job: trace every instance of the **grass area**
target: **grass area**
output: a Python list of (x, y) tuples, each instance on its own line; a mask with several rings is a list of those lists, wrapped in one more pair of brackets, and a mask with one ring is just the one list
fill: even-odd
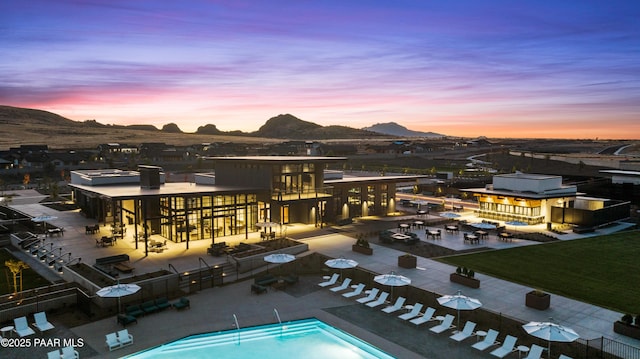
[[(2, 274), (0, 277), (0, 295), (9, 294), (13, 292), (13, 276), (10, 270), (4, 263), (8, 260), (18, 260), (11, 253), (5, 250), (0, 250), (0, 269), (2, 270)], [(23, 276), (22, 281), (22, 289), (25, 290), (47, 286), (51, 284), (50, 282), (41, 276), (31, 268), (27, 268), (22, 271)]]
[(640, 286), (640, 271), (638, 265), (640, 254), (640, 231), (629, 231), (610, 235), (501, 250), (441, 258), (441, 261), (458, 266), (464, 266), (475, 271), (550, 292), (626, 313), (636, 314), (640, 313)]

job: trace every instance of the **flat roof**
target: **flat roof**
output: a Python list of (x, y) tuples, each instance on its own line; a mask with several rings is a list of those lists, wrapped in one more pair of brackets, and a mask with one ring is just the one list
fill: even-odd
[(162, 196), (183, 195), (213, 193), (222, 194), (255, 192), (253, 193), (264, 192), (264, 189), (231, 186), (227, 186), (195, 184), (190, 182), (173, 182), (163, 184), (157, 189), (141, 188), (139, 184), (132, 185), (120, 184), (122, 185), (93, 186), (73, 184), (68, 185), (88, 193), (93, 193), (100, 196), (122, 199), (150, 196)]
[(370, 182), (405, 182), (412, 181), (423, 178), (429, 177), (425, 175), (412, 175), (410, 176), (379, 176), (347, 177), (340, 179), (328, 179), (324, 181), (324, 184), (334, 184), (347, 183)]
[(579, 194), (582, 194), (574, 191), (572, 192), (557, 192), (545, 193), (523, 192), (519, 192), (504, 190), (492, 190), (484, 188), (467, 188), (460, 191), (464, 191), (481, 194), (523, 198), (532, 199), (544, 199), (564, 197), (574, 197)]
[(221, 161), (236, 161), (259, 162), (325, 162), (346, 161), (347, 159), (346, 157), (310, 156), (226, 156), (222, 157), (203, 157), (208, 160)]
[(553, 175), (538, 174), (524, 173), (510, 173), (506, 174), (502, 174), (493, 176), (496, 177), (500, 177), (517, 178), (526, 179), (539, 180), (557, 178), (561, 178), (561, 176)]

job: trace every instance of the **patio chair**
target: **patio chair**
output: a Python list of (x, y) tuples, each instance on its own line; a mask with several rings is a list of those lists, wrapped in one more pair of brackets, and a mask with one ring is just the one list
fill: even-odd
[(173, 308), (178, 309), (176, 310), (181, 310), (186, 308), (190, 308), (190, 303), (189, 299), (185, 298), (186, 297), (181, 297), (179, 300), (173, 303), (172, 304)]
[(374, 300), (379, 292), (379, 290), (378, 288), (374, 288), (369, 292), (368, 296), (361, 298), (357, 299), (356, 301), (360, 303), (366, 303)]
[(497, 338), (499, 334), (499, 332), (493, 329), (489, 329), (486, 336), (485, 336), (484, 340), (483, 340), (472, 345), (472, 347), (478, 350), (482, 351), (494, 345), (500, 344), (500, 342), (496, 341)]
[(133, 344), (133, 336), (129, 333), (127, 329), (124, 329), (117, 332), (117, 338), (120, 343), (121, 346), (125, 346), (128, 345)]
[(47, 352), (47, 359), (62, 359), (62, 356), (59, 350), (53, 350), (55, 351), (51, 351)]
[(105, 342), (110, 352), (111, 351), (120, 348), (121, 346), (120, 342), (118, 340), (116, 333), (107, 333), (105, 337)]
[(79, 353), (75, 350), (73, 346), (66, 346), (61, 349), (62, 354), (62, 358), (65, 359), (73, 358), (78, 359), (79, 357)]
[(319, 286), (324, 287), (330, 286), (335, 284), (339, 278), (339, 274), (335, 273), (334, 273), (329, 280), (319, 283), (318, 284)]
[(542, 347), (535, 344), (532, 344), (527, 356), (523, 359), (540, 359), (545, 348)]
[(27, 336), (30, 335), (35, 334), (35, 331), (28, 326), (27, 320), (25, 316), (17, 318), (14, 319), (14, 331), (21, 337)]
[(399, 315), (398, 318), (405, 320), (413, 319), (413, 318), (417, 317), (422, 309), (423, 305), (422, 303), (416, 303), (417, 304), (414, 304), (412, 310), (407, 313)]
[(53, 329), (55, 327), (47, 320), (46, 313), (44, 312), (39, 312), (34, 314), (35, 323), (34, 324), (35, 327), (42, 332), (46, 331), (47, 330)]
[(376, 300), (364, 304), (372, 308), (384, 304), (389, 295), (389, 293), (387, 292), (381, 292), (381, 293)]
[(351, 278), (345, 278), (340, 286), (338, 286), (330, 288), (330, 290), (334, 292), (338, 292), (344, 290), (348, 288), (351, 282)]
[(347, 292), (341, 295), (344, 297), (348, 298), (359, 295), (362, 293), (365, 287), (365, 284), (361, 283), (356, 286), (356, 287), (353, 291)]
[(515, 346), (517, 339), (517, 338), (510, 335), (507, 335), (501, 347), (498, 348), (494, 350), (490, 353), (491, 355), (499, 358), (503, 358), (507, 355), (514, 351)]
[(449, 337), (452, 339), (459, 342), (470, 337), (474, 334), (474, 331), (476, 324), (475, 322), (467, 321), (462, 331), (456, 333)]
[(431, 307), (428, 307), (426, 311), (420, 316), (409, 321), (415, 325), (419, 325), (433, 320), (433, 316), (435, 313), (435, 309)]
[(406, 300), (406, 298), (404, 297), (399, 297), (395, 300), (397, 301), (391, 306), (388, 306), (381, 310), (384, 312), (387, 313), (391, 313), (396, 311), (402, 309)]
[(441, 333), (445, 331), (446, 330), (451, 329), (455, 327), (456, 326), (452, 325), (453, 321), (455, 318), (453, 315), (447, 314), (440, 324), (430, 328), (430, 332), (431, 331), (435, 333)]

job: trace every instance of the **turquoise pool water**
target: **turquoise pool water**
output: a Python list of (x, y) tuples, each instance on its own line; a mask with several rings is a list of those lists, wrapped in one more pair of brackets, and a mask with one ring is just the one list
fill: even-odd
[(298, 321), (233, 330), (189, 336), (185, 338), (127, 356), (126, 358), (138, 359), (149, 358), (210, 358), (223, 359), (227, 358), (242, 359), (281, 359), (285, 358), (326, 359), (331, 358), (342, 359), (395, 358), (359, 339), (316, 319), (306, 319)]

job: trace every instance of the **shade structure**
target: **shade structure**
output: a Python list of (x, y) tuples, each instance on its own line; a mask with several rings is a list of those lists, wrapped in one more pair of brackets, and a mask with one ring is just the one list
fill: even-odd
[(391, 299), (393, 299), (393, 287), (404, 286), (411, 284), (411, 279), (405, 276), (399, 275), (392, 271), (388, 274), (379, 275), (374, 277), (374, 281), (378, 283), (383, 285), (387, 285), (391, 287)]
[(96, 295), (107, 298), (118, 298), (118, 314), (120, 311), (120, 298), (126, 296), (137, 293), (141, 289), (139, 285), (133, 284), (122, 284), (118, 281), (116, 285), (104, 287), (97, 291)]
[[(281, 264), (287, 263), (292, 261), (296, 259), (297, 258), (293, 255), (284, 253), (274, 253), (276, 254), (271, 254), (264, 257), (264, 261), (269, 262), (267, 263)], [(268, 271), (268, 266), (267, 269)]]
[(46, 235), (47, 231), (46, 221), (57, 219), (57, 217), (56, 216), (46, 215), (44, 214), (39, 216), (33, 217), (32, 216), (31, 221), (37, 223), (43, 223), (44, 225), (44, 229)]
[(342, 257), (340, 258), (332, 259), (325, 261), (325, 265), (326, 265), (331, 268), (340, 269), (340, 276), (342, 279), (342, 270), (345, 269), (352, 268), (356, 267), (359, 263), (356, 261), (351, 259), (347, 259)]
[(462, 217), (458, 214), (453, 212), (443, 212), (439, 214), (441, 217), (450, 218), (457, 218)]
[(437, 299), (438, 303), (443, 306), (457, 310), (457, 328), (460, 328), (460, 310), (474, 310), (482, 306), (482, 304), (479, 300), (463, 295), (460, 290), (454, 295), (445, 295)]
[(579, 338), (579, 336), (573, 329), (565, 327), (559, 324), (550, 321), (548, 322), (530, 322), (524, 325), (523, 324), (523, 329), (529, 334), (540, 339), (547, 340), (548, 344), (547, 353), (549, 358), (551, 357), (550, 350), (550, 342), (572, 342)]
[(497, 227), (496, 225), (489, 223), (481, 222), (477, 222), (479, 223), (474, 223), (470, 224), (472, 227), (480, 229), (496, 229)]

